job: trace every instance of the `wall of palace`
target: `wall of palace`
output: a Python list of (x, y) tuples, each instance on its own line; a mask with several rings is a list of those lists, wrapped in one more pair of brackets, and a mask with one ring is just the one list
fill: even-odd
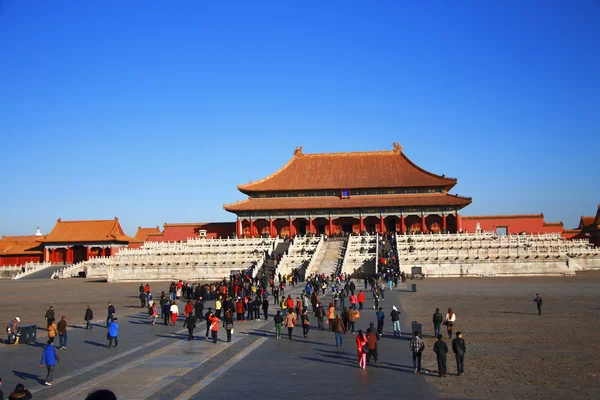
[(543, 214), (535, 214), (533, 215), (479, 216), (462, 216), (462, 222), (463, 232), (467, 232), (474, 233), (478, 223), (482, 231), (490, 232), (492, 231), (496, 232), (498, 228), (506, 228), (506, 234), (518, 234), (524, 232), (532, 234), (543, 233), (556, 233), (563, 234), (564, 228), (562, 222), (554, 223), (545, 223)]

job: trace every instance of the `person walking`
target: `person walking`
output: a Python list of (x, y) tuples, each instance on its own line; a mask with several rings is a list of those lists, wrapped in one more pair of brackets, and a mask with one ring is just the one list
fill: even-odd
[(114, 340), (115, 345), (114, 348), (118, 347), (118, 333), (119, 329), (118, 322), (118, 318), (115, 317), (110, 323), (108, 328), (108, 332), (107, 336), (109, 341), (108, 348), (112, 348), (111, 347)]
[(334, 332), (335, 336), (336, 347), (341, 347), (343, 344), (343, 335), (346, 329), (342, 319), (341, 318), (340, 314), (337, 314), (335, 318), (331, 324), (332, 330)]
[(92, 328), (91, 322), (93, 319), (93, 312), (89, 305), (86, 308), (85, 314), (84, 316), (84, 320), (86, 323), (86, 330), (91, 330)]
[(109, 325), (113, 320), (116, 313), (116, 310), (114, 306), (109, 302), (108, 304), (107, 311), (108, 313), (106, 321), (106, 326), (109, 327)]
[(366, 355), (368, 350), (366, 344), (367, 346), (368, 339), (363, 335), (363, 331), (359, 330), (357, 336), (355, 340), (356, 341), (358, 358), (359, 368), (366, 369)]
[(294, 329), (296, 322), (296, 318), (293, 311), (293, 307), (292, 309), (288, 309), (288, 312), (286, 316), (285, 323), (285, 324), (288, 329), (288, 337), (290, 341), (292, 338), (293, 329)]
[(40, 363), (40, 367), (42, 368), (46, 367), (47, 371), (47, 375), (44, 383), (46, 386), (50, 386), (53, 379), (53, 374), (56, 363), (60, 361), (55, 349), (52, 339), (48, 339), (47, 344), (44, 349), (41, 359)]
[(55, 313), (53, 306), (50, 306), (48, 310), (46, 311), (45, 315), (45, 319), (47, 323), (47, 327), (48, 326), (53, 322), (56, 320)]
[(434, 337), (436, 337), (441, 334), (441, 326), (443, 322), (443, 315), (440, 313), (439, 308), (436, 308), (435, 312), (432, 319), (434, 327)]
[(226, 332), (227, 338), (227, 342), (231, 342), (231, 336), (234, 329), (234, 325), (232, 313), (230, 309), (226, 309), (223, 321)]
[(203, 322), (203, 317), (204, 311), (203, 313), (204, 307), (204, 302), (203, 297), (200, 296), (194, 305), (195, 314), (197, 321)]
[(163, 305), (161, 310), (163, 318), (164, 325), (169, 325), (170, 323), (171, 316), (170, 315), (170, 301), (166, 301)]
[(58, 322), (57, 327), (57, 331), (59, 338), (59, 348), (63, 350), (67, 349), (67, 324), (66, 317), (62, 316), (60, 321)]
[(357, 311), (351, 308), (348, 312), (348, 323), (347, 330), (349, 330), (353, 335), (355, 332), (355, 320), (356, 322)]
[(384, 323), (385, 315), (383, 311), (382, 312), (382, 307), (379, 307), (378, 311), (376, 312), (377, 324), (377, 332), (381, 337), (383, 334)]
[(452, 342), (452, 348), (456, 358), (457, 366), (457, 376), (464, 376), (464, 356), (466, 352), (466, 345), (464, 339), (462, 338), (462, 334), (459, 330), (456, 334), (456, 338)]
[(324, 322), (325, 312), (324, 307), (319, 303), (318, 302), (315, 316), (317, 319), (318, 325), (318, 329), (323, 330), (325, 330), (324, 326)]
[(154, 303), (150, 306), (149, 313), (151, 320), (151, 325), (156, 325), (156, 320), (158, 317), (158, 313), (156, 305), (156, 303)]
[(456, 320), (456, 315), (453, 311), (452, 308), (449, 308), (445, 318), (444, 324), (446, 325), (447, 329), (448, 336), (451, 340), (452, 336), (452, 332), (454, 324)]
[[(19, 346), (20, 329), (19, 325), (20, 321), (20, 317), (16, 317), (8, 323), (6, 328), (8, 336), (7, 341), (8, 345), (12, 342), (14, 346)], [(14, 343), (13, 340), (13, 336), (14, 338)]]
[(188, 339), (186, 340), (190, 341), (193, 340), (193, 336), (194, 330), (196, 327), (196, 320), (195, 316), (190, 313), (186, 318), (184, 322), (184, 327), (187, 327), (188, 331)]
[(540, 315), (542, 314), (542, 310), (543, 300), (539, 293), (537, 293), (536, 296), (533, 301), (536, 303), (538, 311), (538, 315)]
[(306, 338), (308, 334), (310, 326), (310, 323), (307, 312), (307, 308), (303, 309), (301, 316), (301, 320), (303, 329), (303, 337), (305, 337)]
[(433, 350), (436, 354), (437, 361), (438, 367), (438, 371), (439, 377), (447, 377), (447, 357), (446, 355), (448, 351), (448, 347), (444, 340), (441, 334), (436, 338), (438, 339), (433, 346)]
[(218, 339), (219, 322), (220, 320), (216, 315), (212, 314), (210, 318), (210, 328), (212, 336), (212, 340), (214, 344), (216, 344)]
[(209, 335), (211, 324), (212, 324), (211, 319), (213, 316), (212, 308), (210, 307), (209, 307), (207, 312), (205, 315), (206, 324), (206, 328), (205, 339), (208, 340), (209, 340)]
[(376, 332), (372, 322), (371, 325), (367, 330), (367, 348), (368, 350), (366, 358), (367, 363), (370, 362), (372, 356), (376, 364), (378, 361), (378, 355), (377, 346), (380, 335)]
[(141, 293), (140, 291), (138, 298), (139, 296), (140, 304), (141, 302), (140, 308), (144, 308), (145, 304), (146, 306), (147, 294), (142, 291)]
[(174, 327), (176, 324), (179, 312), (179, 310), (177, 305), (175, 301), (172, 301), (170, 307), (171, 319), (171, 323), (168, 325), (170, 326), (172, 322), (172, 324)]
[(269, 301), (268, 297), (266, 298), (264, 298), (262, 302), (262, 307), (265, 321), (268, 320), (268, 315)]
[(425, 345), (423, 341), (419, 336), (419, 331), (415, 331), (413, 337), (410, 342), (410, 348), (412, 352), (413, 358), (413, 365), (415, 374), (420, 374), (421, 369), (422, 353), (424, 349)]
[(277, 312), (274, 318), (275, 330), (276, 335), (276, 339), (280, 339), (281, 337), (281, 330), (282, 324), (284, 320), (282, 314), (281, 316), (281, 311), (277, 311)]
[(353, 310), (356, 310), (357, 298), (357, 297), (353, 292), (350, 297), (350, 301), (351, 307)]
[(50, 320), (50, 323), (47, 328), (48, 339), (51, 339), (53, 342), (57, 334), (57, 326), (54, 320)]
[(363, 308), (365, 300), (365, 296), (362, 290), (360, 290), (358, 296), (357, 295), (357, 300), (359, 307), (359, 311), (363, 311)]
[(397, 310), (396, 306), (393, 306), (393, 308), (390, 314), (391, 320), (393, 324), (393, 330), (394, 336), (399, 335), (397, 336), (401, 336), (400, 317), (401, 313)]
[(333, 331), (333, 327), (332, 325), (333, 321), (335, 318), (335, 308), (332, 302), (330, 302), (330, 304), (328, 308), (328, 319), (330, 331)]

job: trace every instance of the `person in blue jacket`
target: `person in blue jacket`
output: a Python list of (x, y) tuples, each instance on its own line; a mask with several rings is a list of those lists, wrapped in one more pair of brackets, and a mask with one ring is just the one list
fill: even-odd
[(113, 339), (115, 343), (114, 347), (118, 347), (118, 333), (119, 327), (117, 321), (118, 319), (115, 317), (113, 321), (109, 324), (108, 331), (108, 335), (109, 343), (108, 347), (110, 348), (112, 345)]
[(47, 386), (51, 386), (51, 383), (53, 379), (53, 374), (56, 363), (60, 360), (56, 353), (55, 347), (53, 345), (53, 339), (49, 339), (47, 342), (47, 346), (44, 349), (40, 363), (40, 366), (42, 369), (45, 365), (47, 369), (47, 376), (44, 384)]

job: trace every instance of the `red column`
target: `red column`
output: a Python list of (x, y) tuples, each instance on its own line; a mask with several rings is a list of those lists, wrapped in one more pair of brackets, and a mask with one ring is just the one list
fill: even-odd
[(423, 213), (421, 216), (421, 230), (423, 233), (427, 233), (427, 229), (426, 225), (425, 216)]
[(309, 232), (314, 233), (315, 233), (314, 230), (312, 219), (311, 215), (310, 217), (309, 215)]
[(462, 230), (462, 219), (461, 215), (460, 215), (457, 210), (456, 215), (456, 224), (457, 232), (461, 232)]
[(403, 213), (401, 216), (401, 233), (404, 234), (406, 233), (406, 228), (405, 221)]
[(333, 232), (333, 220), (331, 216), (329, 218), (329, 236), (332, 236)]
[(242, 233), (242, 223), (240, 219), (238, 218), (236, 222), (236, 237), (239, 238), (241, 237)]
[(447, 221), (445, 212), (442, 216), (442, 227), (445, 232), (447, 229)]
[(385, 233), (385, 225), (384, 218), (381, 214), (380, 216), (380, 233)]
[(89, 246), (85, 246), (86, 248), (86, 261), (90, 259), (90, 248)]
[(290, 215), (289, 222), (289, 236), (293, 236), (294, 235), (293, 230), (293, 220), (291, 216)]
[(273, 231), (274, 229), (272, 217), (269, 217), (269, 234), (271, 238), (277, 237), (276, 236)]
[(254, 222), (252, 218), (250, 218), (250, 237), (254, 237)]
[(362, 215), (360, 215), (360, 232), (358, 233), (362, 234), (365, 229), (364, 223), (364, 219)]

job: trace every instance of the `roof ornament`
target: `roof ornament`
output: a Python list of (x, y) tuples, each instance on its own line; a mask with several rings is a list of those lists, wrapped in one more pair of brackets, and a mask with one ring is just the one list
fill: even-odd
[(394, 142), (393, 144), (394, 152), (396, 152), (401, 153), (402, 151), (402, 147), (399, 142)]
[(295, 150), (294, 151), (294, 156), (302, 155), (303, 154), (302, 151), (302, 146), (296, 146)]
[(37, 227), (37, 232), (36, 230), (35, 236), (43, 236), (43, 234), (41, 232), (39, 227)]

